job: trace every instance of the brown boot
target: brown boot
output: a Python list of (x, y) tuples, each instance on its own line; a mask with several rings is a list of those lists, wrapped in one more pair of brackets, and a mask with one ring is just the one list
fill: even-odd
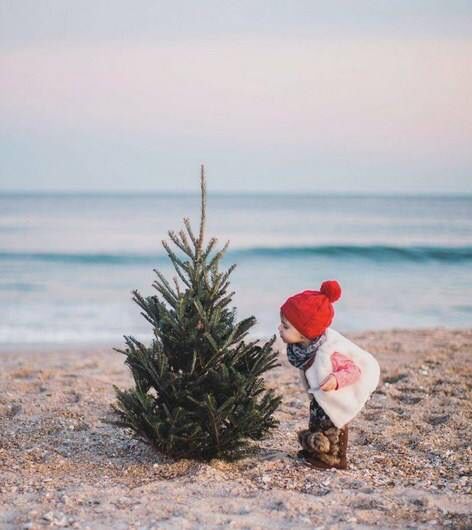
[(340, 433), (339, 440), (339, 451), (340, 465), (339, 469), (347, 469), (348, 465), (347, 464), (347, 456), (348, 434), (348, 425), (342, 428)]
[(303, 459), (304, 463), (311, 467), (319, 469), (328, 469), (336, 466), (334, 466), (317, 458), (318, 456), (305, 450), (301, 450), (296, 454), (299, 458)]
[(303, 433), (299, 433), (300, 443), (303, 439), (302, 447), (303, 446), (304, 450), (298, 452), (298, 456), (304, 459), (306, 464), (319, 469), (337, 468), (338, 469), (347, 469), (347, 460), (346, 456), (347, 450), (348, 435), (347, 426), (339, 430), (339, 439), (337, 444), (330, 444), (330, 450), (326, 452), (317, 451), (314, 447), (310, 447), (306, 442), (312, 440), (308, 440), (308, 435), (304, 436), (300, 436)]
[(306, 452), (315, 453), (328, 453), (330, 449), (330, 440), (326, 437), (324, 433), (320, 432), (313, 432), (309, 430), (303, 430), (298, 432), (298, 439), (300, 444)]

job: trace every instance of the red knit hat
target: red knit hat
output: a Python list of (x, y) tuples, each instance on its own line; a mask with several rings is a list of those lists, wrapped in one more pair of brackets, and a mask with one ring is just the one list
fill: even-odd
[(307, 338), (311, 339), (321, 335), (332, 322), (334, 315), (334, 309), (332, 304), (340, 298), (341, 294), (341, 287), (337, 281), (332, 280), (323, 282), (319, 291), (307, 290), (289, 297), (281, 307), (281, 312), (286, 319), (303, 335)]

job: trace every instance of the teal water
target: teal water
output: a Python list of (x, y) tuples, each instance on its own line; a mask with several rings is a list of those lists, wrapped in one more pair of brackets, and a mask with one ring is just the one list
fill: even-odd
[[(256, 337), (275, 333), (279, 307), (288, 295), (303, 289), (317, 289), (324, 279), (339, 279), (344, 294), (336, 306), (335, 327), (343, 331), (397, 327), (413, 328), (431, 326), (468, 327), (472, 321), (472, 196), (406, 196), (212, 195), (208, 196), (207, 237), (217, 236), (222, 245), (228, 238), (231, 244), (223, 265), (238, 263), (232, 277), (232, 289), (236, 291), (234, 302), (241, 318), (253, 313), (259, 321), (252, 331)], [(130, 298), (131, 290), (137, 288), (144, 294), (151, 294), (155, 266), (170, 277), (174, 274), (160, 242), (167, 237), (167, 230), (183, 228), (182, 217), (188, 216), (197, 231), (199, 215), (199, 195), (8, 194), (0, 196), (0, 344), (22, 343), (103, 341), (121, 343), (123, 333), (150, 338), (150, 328)]]

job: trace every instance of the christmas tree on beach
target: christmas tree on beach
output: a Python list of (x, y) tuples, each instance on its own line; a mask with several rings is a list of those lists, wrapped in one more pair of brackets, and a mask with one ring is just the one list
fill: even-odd
[(128, 390), (117, 389), (117, 402), (114, 408), (118, 416), (117, 424), (129, 429), (168, 456), (194, 458), (235, 457), (241, 454), (251, 440), (260, 440), (279, 423), (272, 417), (282, 398), (266, 388), (263, 374), (277, 365), (277, 354), (273, 349), (275, 335), (268, 341), (244, 341), (256, 320), (253, 316), (237, 321), (235, 308), (230, 308), (234, 292), (229, 292), (229, 277), (236, 265), (230, 266), (225, 272), (218, 269), (229, 242), (221, 249), (215, 250), (217, 241), (214, 237), (204, 244), (206, 216), (206, 185), (203, 165), (201, 171), (201, 215), (198, 235), (193, 232), (189, 219), (184, 219), (185, 230), (167, 232), (175, 248), (165, 241), (161, 242), (176, 271), (176, 275), (170, 283), (159, 270), (155, 270), (157, 278), (153, 285), (158, 294), (145, 297), (133, 290), (133, 299), (140, 307), (143, 315), (153, 327), (153, 341), (147, 346), (130, 336), (125, 336), (126, 348), (115, 350), (125, 355), (134, 380), (134, 387)]

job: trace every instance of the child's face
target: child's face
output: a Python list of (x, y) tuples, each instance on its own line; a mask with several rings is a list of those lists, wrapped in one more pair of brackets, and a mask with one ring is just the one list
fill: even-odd
[(278, 328), (280, 336), (285, 343), (290, 344), (304, 342), (307, 340), (282, 314), (281, 317), (281, 323)]

